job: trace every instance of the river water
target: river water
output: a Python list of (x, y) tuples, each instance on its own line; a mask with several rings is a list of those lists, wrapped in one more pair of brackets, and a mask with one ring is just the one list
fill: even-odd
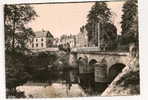
[[(16, 87), (17, 91), (24, 92), (25, 96), (29, 98), (51, 98), (68, 97), (78, 97), (91, 96), (95, 96), (100, 94), (101, 93), (97, 91), (99, 90), (95, 88), (98, 87), (95, 85), (94, 76), (94, 72), (88, 74), (84, 73), (79, 73), (81, 72), (80, 68), (78, 71), (78, 68), (68, 69), (66, 66), (64, 71), (63, 69), (63, 74), (58, 77), (60, 78), (55, 80), (52, 84), (46, 83), (29, 83), (29, 82), (21, 86)], [(73, 61), (72, 59), (68, 60), (68, 58), (71, 58), (68, 54), (67, 57), (67, 59), (64, 60), (67, 61)], [(84, 65), (83, 63), (83, 70), (85, 69), (86, 62)], [(60, 79), (62, 79), (63, 80), (61, 81), (57, 81)], [(60, 61), (60, 57), (58, 61), (57, 59), (58, 63)], [(67, 82), (63, 83), (61, 82), (64, 81), (66, 81)], [(64, 57), (65, 59), (66, 57), (66, 56)], [(79, 65), (78, 67), (80, 67)]]
[(87, 96), (87, 95), (81, 88), (78, 84), (72, 84), (71, 88), (69, 90), (66, 84), (58, 83), (52, 83), (52, 85), (49, 85), (44, 83), (40, 83), (40, 85), (36, 85), (39, 83), (35, 83), (31, 85), (25, 84), (22, 86), (17, 87), (17, 91), (19, 91), (24, 92), (25, 96), (29, 98), (29, 97), (38, 98), (51, 98), (66, 97), (78, 97)]

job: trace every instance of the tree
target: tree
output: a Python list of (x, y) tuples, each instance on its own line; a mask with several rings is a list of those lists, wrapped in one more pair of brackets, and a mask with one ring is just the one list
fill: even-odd
[[(87, 21), (90, 23), (93, 23), (97, 21), (97, 22), (101, 20), (103, 23), (109, 22), (110, 20), (111, 14), (110, 10), (107, 6), (106, 2), (96, 2), (92, 7), (90, 11), (89, 12), (88, 17), (87, 15), (88, 19)], [(101, 16), (102, 20), (100, 18)]]
[[(88, 33), (88, 39), (89, 43), (91, 43), (96, 46), (98, 45), (98, 41), (104, 41), (109, 43), (110, 42), (112, 44), (114, 43), (117, 37), (117, 30), (115, 26), (116, 25), (113, 25), (110, 18), (112, 17), (112, 14), (110, 10), (107, 6), (106, 2), (96, 2), (92, 7), (87, 17), (88, 17), (87, 24), (85, 26)], [(98, 21), (100, 24), (100, 40), (98, 40)], [(113, 46), (113, 45), (108, 44), (110, 47)]]
[[(95, 35), (96, 31), (95, 33), (95, 28), (96, 24), (100, 21), (103, 23), (110, 21), (111, 13), (109, 8), (108, 8), (106, 3), (104, 2), (97, 2), (92, 6), (91, 11), (90, 9), (88, 16), (87, 14), (88, 21), (87, 19), (86, 29), (88, 32), (88, 40), (89, 42), (93, 42), (94, 45), (95, 40), (93, 39)], [(98, 18), (100, 17), (103, 19)]]
[(85, 28), (84, 24), (83, 26), (80, 27), (80, 32), (83, 33)]
[(117, 44), (117, 29), (114, 24), (110, 23), (105, 23), (101, 25), (101, 30), (102, 28), (100, 39), (101, 43), (103, 43), (103, 45), (100, 45), (103, 47), (100, 47), (106, 50), (116, 50)]
[(120, 44), (127, 45), (134, 42), (138, 43), (138, 14), (137, 16), (138, 12), (137, 5), (137, 0), (127, 0), (123, 6), (123, 10), (122, 10), (123, 12), (121, 24), (122, 32), (122, 38), (120, 42), (122, 43)]
[(27, 24), (32, 20), (34, 20), (37, 15), (36, 13), (31, 6), (27, 5), (5, 5), (4, 8), (4, 16), (5, 34), (5, 47), (6, 47), (5, 51), (6, 55), (5, 59), (6, 63), (6, 87), (11, 90), (12, 88), (14, 89), (18, 86), (24, 84), (30, 77), (30, 76), (27, 72), (26, 68), (28, 65), (28, 59), (26, 55), (25, 54), (26, 49), (27, 51), (26, 44), (31, 36), (34, 36), (32, 29), (29, 27), (27, 27)]
[(36, 13), (31, 6), (27, 5), (5, 5), (4, 8), (4, 16), (5, 32), (5, 39), (6, 43), (5, 41), (6, 50), (13, 50), (14, 52), (15, 48), (22, 50), (20, 51), (24, 51), (26, 48), (26, 44), (28, 41), (30, 36), (34, 36), (32, 29), (26, 26), (26, 24), (27, 24), (32, 20), (34, 20), (37, 15)]

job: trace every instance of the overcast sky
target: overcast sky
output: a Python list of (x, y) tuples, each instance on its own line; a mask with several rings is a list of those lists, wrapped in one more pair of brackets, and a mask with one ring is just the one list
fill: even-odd
[[(38, 15), (40, 17), (38, 17), (29, 24), (33, 29), (35, 31), (39, 31), (43, 29), (45, 30), (49, 30), (53, 35), (55, 37), (59, 37), (63, 34), (78, 34), (80, 30), (80, 27), (86, 23), (87, 19), (87, 15), (89, 12), (91, 8), (94, 3), (92, 2), (88, 2), (90, 3), (74, 3), (56, 4), (33, 4), (34, 9)], [(121, 2), (109, 2), (107, 3), (109, 8), (110, 8), (113, 13), (114, 11), (114, 23), (116, 26), (119, 34), (121, 30), (120, 25), (121, 18), (122, 12), (122, 6), (124, 2), (123, 1)]]

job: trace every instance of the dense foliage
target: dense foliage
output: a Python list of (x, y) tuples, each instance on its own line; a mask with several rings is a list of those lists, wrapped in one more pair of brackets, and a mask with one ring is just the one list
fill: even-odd
[(33, 30), (29, 27), (27, 27), (27, 24), (32, 20), (34, 20), (37, 15), (36, 13), (31, 6), (27, 5), (5, 5), (4, 8), (4, 16), (5, 32), (5, 41), (6, 49), (11, 51), (12, 49), (15, 50), (17, 50), (14, 48), (18, 48), (16, 49), (20, 51), (25, 51), (26, 47), (26, 43), (29, 41), (29, 37), (34, 36), (34, 34)]
[[(116, 42), (117, 34), (117, 30), (115, 26), (115, 25), (112, 24), (111, 19), (112, 15), (110, 10), (107, 6), (106, 2), (96, 2), (92, 7), (87, 17), (88, 17), (87, 24), (85, 26), (88, 33), (88, 39), (89, 43), (92, 43), (89, 45), (93, 45), (97, 46), (98, 45), (98, 41), (99, 41), (97, 37), (98, 37), (98, 27), (100, 27), (100, 41), (101, 41), (105, 42), (103, 43), (110, 47), (114, 45), (110, 45), (113, 44), (114, 44), (115, 40)], [(100, 24), (100, 26), (98, 26), (98, 21)], [(108, 43), (105, 43), (106, 42)]]
[(117, 28), (115, 27), (116, 26), (110, 23), (105, 23), (101, 25), (101, 29), (102, 29), (100, 37), (100, 41), (104, 44), (102, 44), (102, 48), (104, 48), (106, 50), (116, 50), (117, 44)]
[(52, 65), (55, 61), (57, 58), (57, 56), (54, 52), (54, 54), (47, 52), (40, 52), (42, 53), (37, 53), (33, 54), (28, 57), (29, 60), (28, 61), (27, 72), (31, 75), (31, 79), (29, 80), (34, 81), (36, 81), (43, 82), (51, 80), (51, 78), (54, 78), (52, 74), (53, 74), (53, 70), (52, 67), (53, 67)]
[(138, 9), (137, 0), (127, 0), (123, 6), (123, 10), (122, 10), (123, 12), (121, 25), (122, 31), (122, 39), (121, 44), (127, 45), (127, 44), (135, 42), (138, 43)]
[(35, 12), (31, 6), (27, 5), (5, 5), (4, 8), (4, 15), (5, 33), (5, 42), (6, 64), (6, 87), (9, 89), (15, 88), (17, 86), (21, 85), (27, 81), (30, 77), (31, 76), (27, 73), (26, 68), (28, 66), (27, 62), (28, 60), (26, 54), (25, 56), (26, 51), (28, 51), (26, 47), (26, 43), (29, 41), (29, 37), (34, 36), (34, 33), (31, 28), (27, 27), (27, 24), (37, 16), (36, 12)]
[(14, 55), (10, 52), (6, 52), (6, 58), (5, 56), (6, 64), (6, 87), (9, 88), (15, 88), (17, 86), (24, 84), (30, 77), (30, 75), (28, 74), (26, 69), (25, 69), (27, 66), (27, 57), (25, 55), (15, 52), (14, 51), (15, 55)]
[(93, 36), (93, 32), (96, 30), (94, 29), (98, 21), (99, 22), (103, 22), (103, 23), (107, 21), (109, 21), (109, 19), (111, 15), (110, 9), (108, 9), (106, 3), (104, 2), (97, 2), (92, 6), (91, 11), (90, 9), (88, 16), (87, 14), (88, 21), (87, 19), (86, 29), (88, 32), (88, 40), (91, 41), (94, 37)]

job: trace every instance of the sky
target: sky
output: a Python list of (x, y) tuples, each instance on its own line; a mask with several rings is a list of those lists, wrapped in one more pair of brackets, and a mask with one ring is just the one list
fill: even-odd
[[(81, 26), (86, 24), (87, 20), (87, 16), (91, 8), (94, 3), (95, 2), (88, 2), (86, 3), (74, 3), (56, 4), (32, 4), (32, 6), (38, 15), (38, 17), (34, 20), (29, 23), (29, 26), (32, 27), (35, 32), (37, 31), (44, 30), (48, 30), (52, 33), (54, 37), (59, 37), (64, 34), (68, 34), (67, 35), (71, 34), (75, 35), (79, 33), (80, 32), (80, 28)], [(118, 32), (119, 35), (121, 30), (120, 26), (122, 11), (122, 6), (124, 2), (123, 1), (121, 2), (108, 2), (107, 4), (108, 6), (114, 14), (114, 24), (116, 25)]]

